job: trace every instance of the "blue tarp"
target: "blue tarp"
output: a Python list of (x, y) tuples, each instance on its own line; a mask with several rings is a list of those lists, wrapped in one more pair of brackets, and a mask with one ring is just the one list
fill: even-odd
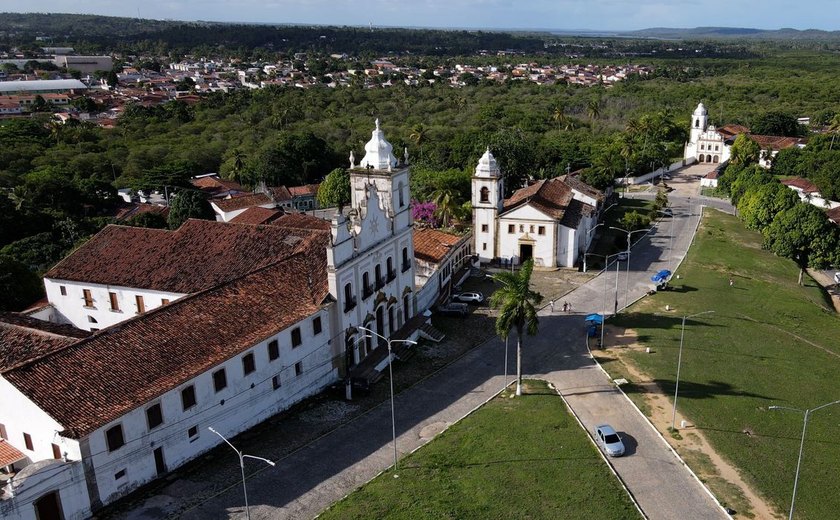
[(594, 322), (595, 324), (599, 324), (603, 323), (603, 317), (599, 314), (591, 314), (586, 316), (585, 321), (588, 322)]
[(661, 270), (651, 277), (651, 281), (658, 283), (665, 282), (670, 278), (672, 274), (670, 270)]

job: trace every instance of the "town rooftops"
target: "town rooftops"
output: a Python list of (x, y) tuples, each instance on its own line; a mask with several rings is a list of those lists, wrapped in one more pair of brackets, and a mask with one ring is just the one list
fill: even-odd
[(313, 196), (317, 195), (320, 184), (308, 184), (300, 186), (289, 187), (288, 190), (293, 197), (308, 196)]
[(440, 263), (446, 256), (464, 237), (429, 228), (414, 228), (413, 233), (414, 257), (420, 260), (432, 263)]
[(191, 185), (212, 196), (226, 195), (232, 193), (241, 193), (245, 191), (243, 187), (236, 181), (224, 179), (212, 176), (206, 176), (191, 180)]
[(254, 224), (252, 225), (269, 224), (284, 214), (282, 210), (270, 208), (264, 208), (260, 206), (256, 206), (248, 208), (248, 209), (231, 219), (230, 223), (243, 224)]
[(776, 151), (801, 145), (805, 143), (804, 139), (794, 137), (776, 136), (750, 134), (749, 137), (759, 145), (763, 151), (769, 149)]
[(68, 325), (60, 325), (36, 319), (18, 313), (0, 312), (0, 373), (10, 368), (51, 351), (71, 344), (90, 334), (87, 332)]
[(816, 185), (807, 179), (799, 177), (793, 178), (780, 180), (781, 184), (785, 185), (791, 188), (795, 188), (800, 190), (806, 193), (818, 193), (819, 191)]
[[(300, 252), (245, 275), (196, 294), (188, 296), (98, 332), (86, 338), (5, 371), (3, 377), (46, 413), (64, 427), (63, 436), (79, 439), (115, 420), (139, 406), (175, 388), (315, 313), (328, 298), (326, 246), (330, 236), (326, 233), (316, 233)], [(265, 229), (271, 226), (241, 226), (256, 229)]]
[(734, 137), (740, 134), (749, 133), (749, 128), (741, 125), (735, 124), (729, 124), (718, 128), (715, 130), (719, 133), (726, 139)]
[(201, 291), (228, 281), (292, 255), (297, 251), (301, 240), (310, 238), (313, 230), (272, 226), (258, 226), (189, 219), (176, 231), (109, 225), (46, 273), (44, 278), (135, 288), (142, 288), (184, 294)]
[(18, 81), (8, 81), (0, 82), (0, 94), (22, 92), (35, 92), (52, 90), (56, 91), (67, 90), (85, 90), (89, 88), (81, 81), (74, 79), (58, 79), (56, 80), (40, 80)]
[(247, 194), (239, 195), (226, 199), (219, 199), (213, 200), (210, 202), (224, 212), (229, 212), (256, 206), (270, 205), (275, 203), (272, 199), (263, 193), (256, 193), (254, 194)]

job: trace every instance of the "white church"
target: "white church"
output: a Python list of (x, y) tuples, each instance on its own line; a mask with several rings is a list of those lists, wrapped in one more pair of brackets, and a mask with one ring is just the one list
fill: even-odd
[(360, 326), (390, 338), (416, 338), (415, 297), (412, 231), (413, 225), (408, 202), (409, 166), (398, 161), (377, 122), (360, 165), (351, 163), (352, 208), (329, 221), (298, 214), (283, 215), (267, 225), (190, 220), (175, 231), (109, 225), (53, 268), (44, 276), (49, 305), (32, 315), (0, 313), (0, 467), (11, 467), (15, 477), (0, 487), (0, 516), (8, 520), (81, 519), (218, 445), (222, 440), (208, 432), (209, 426), (230, 438), (340, 380), (349, 381), (357, 368), (369, 364), (381, 371), (391, 359), (383, 342), (373, 340)]
[(504, 199), (504, 178), (489, 148), (480, 159), (472, 179), (472, 197), (475, 251), (482, 263), (497, 262), (518, 265), (532, 258), (537, 268), (573, 267), (588, 248), (594, 236), (590, 231), (595, 227), (604, 202), (604, 194), (570, 175), (540, 181), (514, 192), (510, 198)]
[[(715, 126), (708, 124), (708, 111), (701, 101), (693, 112), (689, 140), (685, 147), (684, 159), (689, 160), (694, 159), (695, 162), (716, 164), (726, 162), (730, 156), (731, 142), (726, 142), (734, 136), (730, 128), (725, 127), (719, 131)], [(748, 131), (745, 127), (738, 127), (739, 130)]]

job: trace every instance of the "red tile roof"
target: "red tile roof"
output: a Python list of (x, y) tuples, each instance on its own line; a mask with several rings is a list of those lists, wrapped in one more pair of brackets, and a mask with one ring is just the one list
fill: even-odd
[(717, 132), (724, 136), (724, 138), (730, 138), (736, 136), (740, 134), (749, 133), (749, 128), (741, 125), (735, 124), (730, 124), (722, 126), (716, 129)]
[(229, 221), (232, 223), (243, 224), (251, 224), (256, 225), (263, 224), (267, 224), (272, 222), (283, 215), (283, 211), (278, 209), (271, 209), (258, 206), (249, 208)]
[(44, 354), (76, 342), (80, 338), (86, 337), (90, 333), (75, 328), (69, 325), (59, 325), (29, 317), (18, 313), (10, 313), (2, 312), (0, 316), (0, 373), (17, 365)]
[(457, 243), (464, 239), (463, 237), (428, 228), (417, 228), (413, 229), (414, 258), (433, 263), (440, 263)]
[(798, 177), (787, 179), (779, 181), (784, 185), (790, 187), (799, 189), (806, 193), (816, 193), (819, 191), (816, 185), (807, 179)]
[(274, 201), (278, 202), (289, 201), (293, 198), (289, 190), (284, 186), (277, 187), (270, 187), (268, 188), (270, 195)]
[(305, 214), (299, 213), (288, 213), (270, 223), (274, 226), (291, 229), (314, 230), (331, 231), (331, 221)]
[(761, 148), (763, 150), (771, 149), (776, 151), (796, 146), (805, 142), (803, 139), (794, 137), (774, 136), (750, 134), (749, 137), (758, 144)]
[[(2, 375), (46, 413), (65, 427), (64, 436), (81, 438), (143, 404), (177, 387), (316, 312), (328, 296), (326, 248), (329, 238), (327, 233), (315, 232), (297, 253), (244, 276), (200, 293), (189, 296), (98, 332), (88, 338), (7, 371)], [(271, 226), (230, 226), (261, 230)]]
[(109, 225), (46, 273), (44, 278), (165, 291), (184, 294), (197, 292), (223, 283), (270, 264), (293, 253), (299, 246), (300, 241), (310, 236), (311, 231), (273, 226), (256, 226), (190, 219), (175, 231)]
[(291, 187), (287, 190), (295, 197), (302, 196), (313, 196), (317, 195), (320, 184), (307, 184), (307, 185)]
[(226, 195), (232, 193), (245, 193), (246, 191), (238, 182), (231, 180), (221, 179), (217, 177), (211, 177), (209, 176), (191, 180), (191, 185), (212, 196)]
[(836, 224), (840, 225), (840, 206), (831, 209), (826, 212), (827, 218)]
[(704, 176), (704, 178), (709, 179), (717, 179), (720, 177), (720, 173), (717, 169), (711, 171)]
[(0, 467), (8, 466), (26, 458), (24, 454), (4, 439), (0, 439)]
[(542, 180), (532, 185), (516, 191), (509, 199), (505, 200), (503, 212), (507, 212), (523, 204), (527, 203), (554, 219), (562, 220), (566, 209), (573, 198), (572, 190), (558, 178), (547, 180)]
[(118, 222), (127, 220), (138, 215), (145, 213), (149, 213), (160, 214), (162, 217), (167, 218), (169, 213), (169, 207), (161, 206), (155, 204), (141, 203), (129, 203), (121, 202), (114, 210), (113, 218)]
[(234, 196), (228, 199), (217, 199), (210, 202), (215, 205), (224, 212), (228, 212), (251, 207), (273, 204), (274, 201), (266, 195), (262, 193), (258, 193), (254, 194), (245, 194)]

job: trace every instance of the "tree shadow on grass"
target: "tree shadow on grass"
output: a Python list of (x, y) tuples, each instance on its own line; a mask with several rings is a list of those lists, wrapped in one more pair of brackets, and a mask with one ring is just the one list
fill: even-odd
[(577, 461), (591, 461), (595, 462), (599, 459), (590, 456), (568, 457), (559, 456), (555, 457), (516, 458), (482, 461), (458, 463), (457, 462), (437, 464), (432, 463), (426, 464), (405, 464), (400, 468), (403, 472), (408, 469), (425, 470), (431, 469), (435, 470), (455, 468), (460, 468), (479, 467), (495, 465), (509, 465), (527, 463), (525, 464), (544, 462)]
[[(728, 383), (717, 381), (711, 381), (708, 383), (700, 383), (689, 381), (681, 380), (679, 384), (679, 399), (709, 399), (721, 396), (730, 396), (747, 397), (765, 400), (776, 400), (777, 398), (741, 390)], [(672, 379), (654, 379), (653, 382), (657, 384), (666, 394), (673, 394), (675, 387), (675, 381)], [(623, 387), (626, 393), (638, 392), (640, 390), (627, 385)]]

